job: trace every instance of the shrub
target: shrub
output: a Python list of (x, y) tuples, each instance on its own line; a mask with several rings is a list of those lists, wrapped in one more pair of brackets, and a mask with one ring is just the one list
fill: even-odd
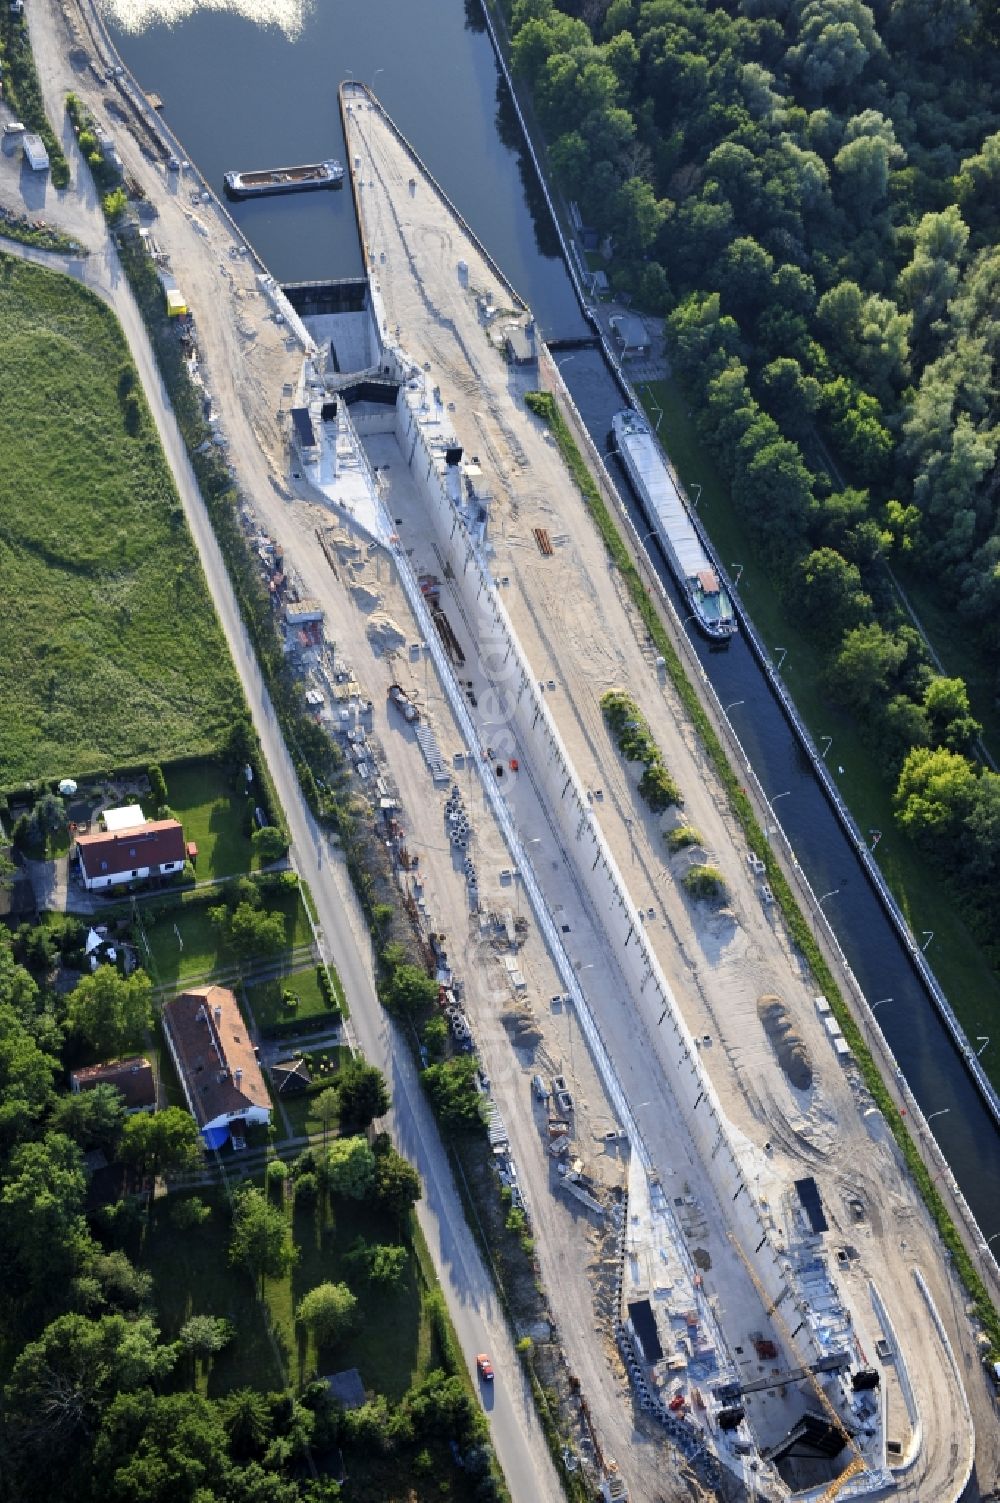
[(725, 883), (721, 873), (714, 867), (702, 864), (693, 866), (684, 875), (683, 884), (689, 895), (697, 899), (706, 899), (723, 900), (726, 894)]
[(296, 1179), (294, 1185), (294, 1194), (296, 1203), (306, 1207), (315, 1204), (318, 1194), (318, 1182), (315, 1173), (310, 1171), (300, 1174)]
[(654, 812), (661, 812), (667, 808), (680, 803), (682, 799), (679, 787), (661, 763), (657, 761), (647, 765), (639, 782), (639, 792)]
[(197, 1196), (191, 1196), (178, 1199), (170, 1206), (170, 1218), (174, 1225), (183, 1230), (191, 1230), (205, 1223), (211, 1216), (211, 1208)]
[(701, 846), (703, 842), (700, 832), (692, 825), (681, 825), (665, 833), (665, 839), (670, 853), (675, 853), (691, 846)]

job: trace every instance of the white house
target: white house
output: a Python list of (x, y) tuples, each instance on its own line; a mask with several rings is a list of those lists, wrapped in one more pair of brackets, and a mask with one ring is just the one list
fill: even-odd
[(166, 1004), (163, 1010), (164, 1034), (189, 1108), (198, 1125), (207, 1148), (223, 1147), (235, 1123), (269, 1123), (271, 1105), (256, 1053), (233, 992), (217, 985), (188, 990)]
[[(186, 852), (182, 826), (176, 819), (127, 824), (125, 828), (76, 837), (76, 853), (84, 886), (89, 890), (99, 890), (118, 884), (128, 883), (159, 875), (169, 875), (183, 870)], [(107, 811), (113, 816), (125, 811)]]

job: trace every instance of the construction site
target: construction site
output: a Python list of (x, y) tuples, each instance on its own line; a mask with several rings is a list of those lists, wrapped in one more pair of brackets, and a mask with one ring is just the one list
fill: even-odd
[[(128, 169), (161, 202), (155, 237), (194, 305), (199, 371), (245, 498), (245, 515), (312, 713), (342, 747), (388, 852), (404, 903), (435, 965), (454, 1049), (476, 1052), (499, 1174), (527, 1216), (564, 1359), (585, 1394), (599, 1457), (616, 1461), (606, 1495), (655, 1500), (691, 1496), (691, 1476), (722, 1496), (819, 1500), (893, 1495), (942, 1503), (963, 1496), (979, 1445), (995, 1459), (996, 1430), (961, 1289), (892, 1137), (757, 872), (708, 760), (548, 431), (524, 403), (534, 388), (566, 393), (526, 308), (365, 87), (344, 84), (340, 99), (368, 279), (334, 312), (291, 305), (259, 274), (207, 192), (173, 192), (125, 130), (119, 144)], [(641, 765), (624, 760), (600, 707), (610, 690), (632, 697), (682, 794), (683, 806), (654, 813), (639, 792)], [(723, 884), (715, 900), (692, 897), (683, 880), (694, 864), (712, 864)], [(58, 47), (38, 51), (42, 79), (58, 77)], [(676, 847), (666, 838), (682, 826), (697, 839)]]
[[(479, 1056), (501, 1168), (529, 1218), (568, 1360), (591, 1397), (602, 1443), (637, 1496), (656, 1496), (643, 1451), (698, 1459), (704, 1481), (753, 1497), (850, 1498), (908, 1490), (911, 1497), (959, 1498), (969, 1477), (976, 1439), (956, 1357), (941, 1315), (954, 1299), (944, 1258), (881, 1115), (867, 1097), (845, 1043), (760, 885), (713, 777), (547, 431), (525, 406), (525, 392), (558, 379), (523, 306), (365, 88), (345, 85), (341, 94), (369, 284), (363, 308), (304, 322), (314, 344), (289, 414), (297, 502), (294, 550), (304, 595), (324, 603), (340, 670), (313, 688), (383, 816), (408, 906), (435, 943), (452, 1035)], [(683, 811), (650, 812), (601, 715), (601, 695), (622, 688), (635, 700), (683, 793)], [(618, 1234), (612, 1317), (595, 1343), (594, 1226), (611, 1213)], [(725, 896), (713, 903), (690, 897), (681, 880), (696, 857), (721, 872)], [(697, 839), (673, 855), (665, 837), (683, 821)]]

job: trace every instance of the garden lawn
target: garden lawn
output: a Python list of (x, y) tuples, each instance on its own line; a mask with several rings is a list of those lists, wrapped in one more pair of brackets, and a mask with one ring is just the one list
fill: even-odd
[[(1000, 1006), (1000, 981), (944, 891), (938, 875), (894, 824), (891, 791), (851, 718), (828, 700), (823, 688), (823, 658), (809, 637), (801, 634), (779, 597), (773, 577), (747, 549), (745, 532), (724, 480), (700, 444), (685, 396), (674, 381), (650, 383), (638, 389), (654, 419), (662, 412), (659, 436), (688, 491), (701, 484), (699, 511), (722, 563), (730, 569), (742, 561), (740, 592), (760, 637), (774, 651), (780, 645), (789, 649), (780, 673), (815, 740), (831, 735), (833, 743), (828, 762), (839, 789), (862, 830), (877, 829), (883, 833), (877, 849), (878, 862), (914, 933), (935, 932), (927, 958), (969, 1036), (989, 1033)], [(982, 1062), (995, 1084), (1000, 1085), (1000, 1056), (987, 1051)], [(738, 708), (731, 717), (737, 736), (742, 732)]]
[(222, 903), (221, 892), (206, 901), (179, 903), (174, 907), (166, 907), (154, 901), (148, 910), (139, 904), (137, 908), (149, 949), (149, 957), (140, 937), (140, 951), (156, 985), (167, 986), (197, 977), (206, 978), (217, 972), (232, 975), (238, 970), (246, 977), (283, 968), (291, 970), (296, 961), (300, 964), (307, 959), (312, 942), (311, 928), (298, 889), (263, 893), (263, 908), (284, 914), (286, 940), (285, 949), (277, 954), (239, 957), (223, 941), (219, 930), (209, 917), (209, 909)]
[[(266, 1327), (264, 1306), (257, 1300), (252, 1276), (228, 1263), (230, 1215), (225, 1199), (205, 1190), (200, 1197), (213, 1207), (211, 1218), (199, 1227), (180, 1229), (172, 1221), (171, 1208), (183, 1197), (172, 1194), (153, 1202), (138, 1261), (152, 1273), (155, 1283), (155, 1302), (164, 1340), (175, 1340), (183, 1323), (195, 1313), (226, 1317), (236, 1326), (237, 1338), (214, 1359), (209, 1370), (197, 1369), (197, 1388), (215, 1395), (246, 1385), (266, 1392), (284, 1387), (284, 1379)], [(182, 1359), (178, 1376), (182, 1386), (191, 1379), (192, 1367)]]
[[(245, 988), (247, 999), (258, 1026), (272, 1023), (304, 1020), (329, 1010), (320, 989), (314, 965), (307, 969), (289, 970), (279, 977), (251, 984)], [(282, 999), (285, 992), (291, 992), (298, 1000), (298, 1005), (293, 1008), (287, 1007)]]
[(198, 881), (217, 880), (250, 872), (252, 859), (251, 840), (245, 829), (246, 803), (242, 773), (233, 783), (226, 768), (216, 762), (206, 760), (198, 764), (168, 770), (166, 774), (169, 806), (183, 825), (186, 842), (196, 842), (198, 849), (196, 876)]
[(67, 278), (0, 254), (0, 570), (6, 601), (0, 669), (0, 787), (44, 776), (63, 776), (211, 751), (220, 743), (242, 704), (237, 680), (162, 451), (121, 332), (113, 316), (94, 296)]
[[(272, 1321), (282, 1341), (295, 1354), (291, 1376), (300, 1381), (312, 1373), (325, 1374), (357, 1366), (365, 1386), (397, 1400), (426, 1368), (432, 1345), (429, 1321), (423, 1305), (423, 1281), (411, 1247), (403, 1283), (396, 1290), (377, 1290), (349, 1276), (342, 1260), (359, 1236), (371, 1243), (398, 1243), (404, 1239), (396, 1222), (371, 1205), (340, 1199), (325, 1214), (319, 1205), (290, 1211), (299, 1257), (289, 1279), (267, 1282), (266, 1290)], [(294, 1327), (294, 1310), (304, 1294), (318, 1283), (347, 1281), (359, 1299), (359, 1320), (354, 1331), (333, 1347), (317, 1349), (314, 1342)]]

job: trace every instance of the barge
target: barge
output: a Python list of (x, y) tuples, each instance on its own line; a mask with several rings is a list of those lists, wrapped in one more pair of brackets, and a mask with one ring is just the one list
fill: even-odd
[(685, 502), (680, 494), (648, 423), (633, 409), (625, 409), (613, 417), (614, 446), (641, 501), (647, 521), (662, 545), (665, 556), (695, 618), (706, 635), (717, 641), (726, 641), (738, 631), (735, 610), (715, 567), (706, 552)]
[(224, 174), (224, 184), (227, 195), (235, 199), (312, 190), (331, 187), (343, 182), (344, 168), (338, 160), (330, 159), (319, 163), (247, 172), (230, 171)]

